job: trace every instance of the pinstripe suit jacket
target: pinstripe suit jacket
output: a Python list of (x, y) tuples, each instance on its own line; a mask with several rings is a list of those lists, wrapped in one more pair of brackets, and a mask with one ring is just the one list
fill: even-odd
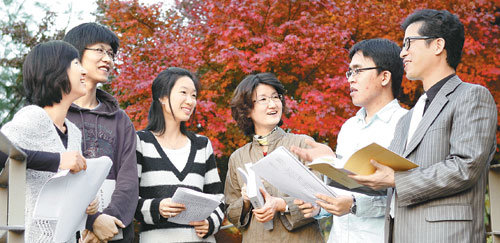
[(407, 147), (406, 143), (408, 130), (413, 110), (400, 119), (390, 149), (420, 166), (410, 171), (395, 173), (395, 212), (393, 233), (389, 232), (386, 222), (386, 239), (392, 233), (393, 242), (454, 242), (485, 242), (484, 213), (484, 203), (488, 166), (496, 149), (497, 109), (492, 96), (488, 90), (481, 86), (463, 82), (455, 75), (443, 85), (428, 108)]

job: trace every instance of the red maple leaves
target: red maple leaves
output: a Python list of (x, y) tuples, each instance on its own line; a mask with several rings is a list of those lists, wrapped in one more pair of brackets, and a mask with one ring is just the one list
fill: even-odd
[[(343, 122), (355, 113), (358, 108), (352, 105), (348, 92), (348, 87), (344, 74), (348, 65), (348, 50), (355, 42), (370, 38), (387, 38), (400, 43), (404, 34), (399, 25), (405, 17), (416, 9), (425, 8), (446, 9), (460, 17), (466, 27), (466, 40), (462, 61), (457, 70), (463, 80), (484, 85), (490, 89), (498, 104), (500, 100), (499, 87), (500, 62), (498, 52), (499, 29), (495, 19), (499, 17), (494, 3), (486, 1), (472, 2), (463, 0), (455, 1), (396, 1), (384, 3), (377, 1), (326, 1), (214, 0), (210, 1), (192, 0), (178, 1), (176, 7), (165, 11), (160, 4), (144, 6), (135, 1), (105, 0), (101, 7), (104, 11), (103, 21), (117, 33), (121, 41), (121, 48), (117, 64), (119, 74), (110, 85), (138, 129), (145, 128), (150, 101), (150, 85), (156, 74), (170, 66), (179, 66), (197, 73), (202, 83), (202, 87), (195, 117), (189, 128), (210, 137), (217, 156), (227, 156), (247, 141), (230, 116), (229, 100), (236, 85), (248, 74), (254, 72), (274, 72), (288, 91), (286, 98), (290, 111), (284, 118), (284, 128), (296, 133), (308, 134), (320, 141), (326, 141), (333, 147), (336, 143), (336, 136)], [(417, 83), (403, 80), (404, 94), (400, 100), (409, 107), (414, 103), (415, 93), (420, 93)]]

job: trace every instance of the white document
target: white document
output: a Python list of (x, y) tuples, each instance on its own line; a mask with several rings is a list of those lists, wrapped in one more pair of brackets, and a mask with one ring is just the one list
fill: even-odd
[(336, 197), (336, 193), (311, 171), (305, 166), (290, 152), (284, 147), (280, 146), (272, 152), (260, 160), (251, 167), (255, 173), (264, 179), (275, 187), (280, 191), (292, 197), (294, 197), (310, 203), (316, 204), (315, 201), (319, 199), (315, 198), (315, 194), (323, 194), (332, 197)]
[[(109, 179), (105, 179), (103, 183), (97, 194), (97, 197), (99, 201), (99, 206), (98, 208), (99, 212), (103, 212), (104, 209), (107, 208), (111, 201), (112, 197), (112, 195), (115, 189), (116, 182), (117, 181)], [(114, 240), (122, 240), (123, 238), (123, 231), (120, 227), (116, 227), (118, 228), (118, 234), (117, 234), (112, 238), (112, 242)]]
[(180, 224), (188, 224), (193, 221), (200, 221), (208, 218), (213, 211), (219, 206), (223, 198), (223, 195), (218, 195), (208, 194), (200, 192), (187, 188), (179, 187), (175, 192), (172, 198), (172, 202), (184, 204), (186, 209), (180, 213), (176, 216), (168, 219), (169, 222)]
[[(246, 191), (251, 203), (253, 207), (257, 209), (262, 207), (265, 203), (264, 197), (262, 195), (259, 188), (262, 188), (265, 192), (265, 188), (262, 183), (261, 179), (250, 167), (253, 165), (250, 163), (246, 163), (245, 166), (246, 172), (241, 168), (237, 169), (240, 174), (244, 180), (246, 185)], [(264, 223), (264, 228), (267, 230), (273, 230), (273, 220)]]
[(90, 203), (94, 200), (98, 191), (108, 174), (112, 164), (111, 158), (104, 156), (98, 158), (86, 160), (87, 165), (87, 169), (74, 174), (62, 171), (53, 176), (42, 188), (35, 205), (33, 218), (45, 220), (57, 220), (54, 242), (66, 242), (75, 237), (75, 232), (80, 229), (79, 227), (86, 218), (86, 209)]

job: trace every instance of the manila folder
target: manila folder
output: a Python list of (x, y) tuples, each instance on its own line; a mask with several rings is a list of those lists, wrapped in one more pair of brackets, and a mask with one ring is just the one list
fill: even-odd
[(321, 173), (327, 176), (334, 181), (350, 189), (361, 187), (364, 185), (359, 184), (353, 179), (348, 176), (348, 174), (353, 174), (353, 173), (342, 168), (337, 168), (336, 163), (334, 162), (338, 162), (338, 159), (331, 157), (322, 157), (316, 159), (311, 163), (306, 166)]
[(370, 162), (371, 158), (379, 163), (387, 166), (391, 168), (396, 171), (404, 171), (412, 169), (419, 166), (393, 152), (375, 143), (373, 143), (359, 150), (352, 154), (345, 164), (344, 169), (360, 175), (369, 175), (374, 173), (376, 169)]

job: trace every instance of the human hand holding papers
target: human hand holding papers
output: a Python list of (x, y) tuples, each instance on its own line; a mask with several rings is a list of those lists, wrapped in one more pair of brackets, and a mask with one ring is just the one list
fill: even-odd
[(323, 182), (290, 152), (285, 148), (281, 146), (276, 149), (260, 160), (251, 167), (255, 173), (264, 179), (282, 192), (306, 202), (315, 203), (317, 199), (315, 195), (318, 193), (334, 197), (336, 196), (335, 192)]
[(45, 220), (57, 220), (54, 242), (65, 242), (70, 240), (74, 236), (80, 225), (86, 217), (85, 211), (87, 207), (95, 198), (97, 192), (108, 174), (112, 164), (111, 159), (105, 156), (93, 159), (87, 159), (87, 170), (73, 174), (66, 170), (62, 170), (51, 178), (42, 188), (37, 200), (34, 211), (33, 218)]
[[(262, 182), (260, 177), (250, 168), (252, 164), (248, 162), (245, 166), (246, 171), (241, 168), (237, 169), (239, 173), (245, 182), (246, 186), (246, 193), (252, 205), (256, 210), (264, 206), (265, 202), (264, 198), (259, 189), (262, 188), (265, 192), (265, 188)], [(269, 221), (264, 223), (264, 228), (267, 230), (273, 230), (273, 221)]]
[[(356, 188), (365, 185), (369, 186), (376, 190), (383, 189), (382, 185), (376, 183), (364, 184), (372, 180), (383, 180), (378, 177), (390, 177), (391, 172), (392, 170), (392, 178), (395, 171), (404, 171), (418, 167), (417, 165), (389, 150), (375, 143), (373, 143), (357, 151), (349, 157), (341, 160), (333, 157), (324, 157), (318, 158), (308, 165), (311, 168), (324, 174), (336, 182), (350, 189)], [(389, 181), (387, 181), (386, 186), (391, 186)], [(361, 176), (366, 176), (369, 175), (373, 175), (368, 178)], [(375, 160), (375, 162), (370, 161)]]
[(390, 187), (395, 188), (395, 171), (391, 167), (381, 164), (374, 160), (370, 160), (370, 164), (376, 168), (375, 173), (368, 175), (348, 175), (359, 183), (368, 187), (374, 190), (381, 190), (386, 189)]
[(223, 199), (223, 195), (218, 195), (208, 194), (200, 192), (187, 188), (179, 187), (176, 191), (172, 197), (173, 202), (185, 205), (185, 210), (181, 212), (174, 217), (168, 219), (169, 222), (180, 224), (189, 224), (190, 222), (199, 221), (203, 220), (209, 217), (212, 212), (217, 208)]

